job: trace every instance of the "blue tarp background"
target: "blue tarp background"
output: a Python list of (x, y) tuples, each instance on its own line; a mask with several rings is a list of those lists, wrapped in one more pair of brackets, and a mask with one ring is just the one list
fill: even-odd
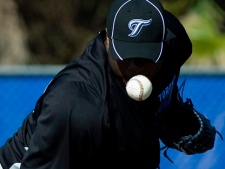
[[(54, 75), (20, 75), (13, 76), (11, 75), (0, 75), (0, 146), (3, 145), (7, 138), (13, 135), (14, 133), (21, 124), (26, 115), (32, 111), (37, 100), (43, 92)], [(186, 81), (183, 98), (191, 98), (197, 110), (211, 119), (211, 123), (218, 129), (225, 138), (225, 128), (224, 124), (225, 120), (225, 76), (219, 75), (181, 75), (179, 81), (179, 85), (186, 77)], [(162, 151), (161, 164), (161, 169), (225, 169), (225, 141), (222, 141), (218, 135), (217, 135), (214, 149), (204, 154), (188, 156), (180, 152), (170, 149), (167, 152), (169, 156), (174, 162), (174, 165), (164, 157)]]

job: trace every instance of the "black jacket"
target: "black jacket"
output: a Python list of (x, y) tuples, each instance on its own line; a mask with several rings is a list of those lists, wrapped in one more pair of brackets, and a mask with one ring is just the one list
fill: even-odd
[(138, 102), (131, 99), (127, 94), (124, 86), (117, 78), (111, 70), (107, 61), (107, 55), (103, 41), (105, 37), (105, 31), (102, 32), (88, 44), (83, 54), (77, 59), (68, 64), (65, 68), (56, 75), (36, 104), (34, 111), (27, 116), (22, 125), (12, 138), (8, 139), (6, 143), (0, 150), (0, 162), (4, 169), (9, 169), (14, 163), (21, 163), (21, 169), (57, 169), (100, 168), (128, 168), (132, 167), (152, 169), (158, 167), (160, 159), (159, 141), (155, 119), (157, 115), (165, 111), (171, 102), (172, 94), (177, 94), (177, 82), (180, 68), (191, 54), (191, 43), (182, 25), (170, 13), (166, 13), (166, 19), (167, 29), (165, 43), (164, 58), (161, 70), (153, 80), (153, 91), (150, 97), (146, 100), (142, 102)]

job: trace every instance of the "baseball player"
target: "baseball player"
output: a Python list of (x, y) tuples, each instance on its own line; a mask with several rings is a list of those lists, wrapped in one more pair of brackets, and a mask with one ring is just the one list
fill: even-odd
[[(99, 32), (99, 34), (88, 43), (84, 51), (79, 58), (72, 61), (54, 77), (43, 94), (38, 100), (33, 111), (26, 117), (18, 130), (0, 149), (0, 162), (3, 169), (83, 169), (92, 168), (105, 169), (126, 168), (155, 169), (160, 166), (160, 138), (166, 146), (188, 154), (203, 153), (213, 148), (216, 132), (215, 128), (206, 117), (196, 111), (190, 99), (185, 101), (180, 95), (177, 84), (180, 68), (190, 56), (192, 52), (192, 44), (183, 26), (170, 12), (166, 11), (158, 0), (114, 0), (107, 17), (106, 29)], [(153, 90), (149, 97), (143, 101), (137, 101), (128, 96), (126, 89), (126, 84), (128, 80), (137, 75), (144, 75), (152, 82)]]

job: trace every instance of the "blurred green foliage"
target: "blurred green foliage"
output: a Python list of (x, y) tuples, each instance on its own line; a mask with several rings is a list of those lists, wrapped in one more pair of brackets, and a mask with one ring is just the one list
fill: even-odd
[(176, 16), (179, 17), (186, 14), (190, 9), (196, 5), (197, 1), (198, 0), (161, 0), (162, 3), (165, 9), (171, 12)]
[(196, 58), (200, 59), (203, 58), (208, 58), (208, 63), (215, 64), (213, 65), (218, 65), (223, 64), (219, 62), (221, 62), (225, 63), (225, 56), (223, 56), (225, 53), (225, 35), (222, 24), (224, 20), (224, 12), (214, 1), (206, 0), (199, 0), (197, 4), (189, 10), (190, 11), (186, 14), (185, 19), (182, 20), (185, 27), (188, 33), (193, 44), (193, 56), (190, 63), (194, 64), (198, 64), (197, 62), (195, 63), (194, 60)]

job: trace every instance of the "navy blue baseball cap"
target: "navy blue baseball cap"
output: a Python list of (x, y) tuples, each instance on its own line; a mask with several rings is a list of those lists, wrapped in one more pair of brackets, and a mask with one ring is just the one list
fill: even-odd
[(161, 3), (157, 0), (115, 0), (110, 8), (107, 18), (107, 29), (109, 40), (109, 48), (110, 56), (115, 60), (121, 60), (131, 58), (144, 58), (149, 59), (156, 63), (160, 61), (162, 56), (163, 46), (163, 42), (165, 34), (165, 24), (163, 15), (164, 9)]

